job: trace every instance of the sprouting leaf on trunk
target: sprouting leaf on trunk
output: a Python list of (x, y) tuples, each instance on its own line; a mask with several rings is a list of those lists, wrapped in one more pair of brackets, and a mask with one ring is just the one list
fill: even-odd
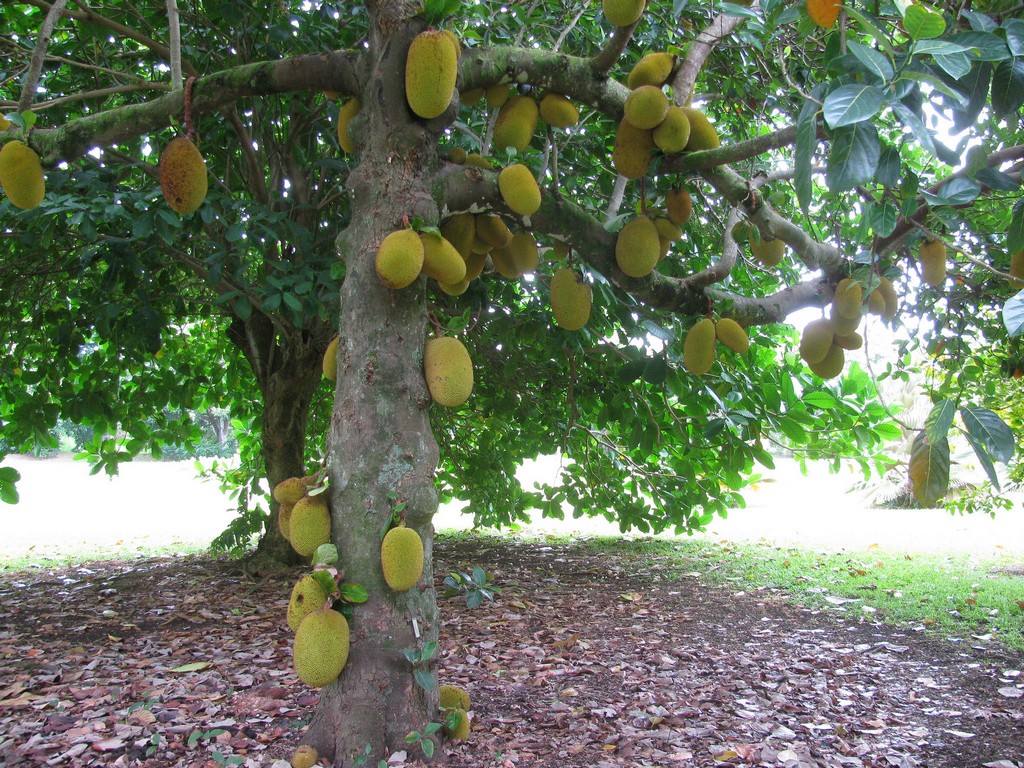
[(944, 438), (934, 442), (930, 441), (927, 430), (921, 430), (914, 439), (912, 444), (909, 471), (914, 497), (924, 507), (930, 507), (945, 496), (949, 482), (950, 460), (948, 439)]

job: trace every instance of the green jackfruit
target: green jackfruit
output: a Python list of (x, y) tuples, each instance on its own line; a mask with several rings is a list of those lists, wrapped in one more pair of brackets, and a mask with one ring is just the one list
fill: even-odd
[(448, 153), (448, 160), (456, 164), (465, 164), (468, 154), (467, 150), (462, 147), (453, 147)]
[(442, 711), (457, 708), (467, 711), (471, 709), (471, 701), (468, 692), (464, 689), (460, 687), (452, 685), (441, 685), (439, 688), (439, 706)]
[(406, 61), (405, 77), (406, 97), (411, 110), (419, 117), (427, 119), (436, 117), (444, 113), (453, 98), (458, 70), (458, 49), (450, 36), (443, 31), (427, 30), (415, 36), (409, 48)]
[(684, 189), (670, 189), (666, 195), (666, 207), (669, 219), (679, 227), (684, 227), (692, 214), (692, 199), (688, 190)]
[(808, 363), (808, 366), (813, 373), (823, 379), (831, 379), (839, 376), (842, 372), (845, 362), (845, 354), (842, 347), (833, 343), (828, 349), (823, 359), (815, 363)]
[[(13, 205), (22, 209), (30, 209), (39, 205), (45, 194), (45, 182), (39, 155), (30, 147), (18, 139), (4, 144), (0, 152), (0, 185)], [(204, 174), (203, 179), (204, 186), (206, 180)]]
[(520, 215), (529, 216), (539, 210), (541, 203), (541, 191), (529, 168), (521, 164), (514, 164), (507, 167), (500, 172), (498, 180), (499, 190), (504, 201), (509, 208)]
[(622, 272), (631, 277), (644, 277), (652, 272), (660, 257), (660, 242), (657, 228), (649, 217), (641, 215), (629, 220), (619, 233), (616, 240), (615, 253), (616, 261)]
[(557, 93), (546, 93), (539, 103), (539, 115), (549, 126), (564, 129), (577, 125), (580, 116), (578, 108), (565, 96)]
[(661, 238), (670, 243), (676, 242), (682, 238), (682, 230), (668, 218), (659, 216), (653, 220)]
[(424, 549), (422, 540), (416, 531), (403, 525), (388, 530), (381, 544), (381, 565), (385, 581), (393, 591), (404, 592), (414, 587), (421, 577), (424, 563)]
[(332, 338), (327, 347), (323, 356), (322, 363), (323, 376), (330, 381), (335, 381), (337, 373), (337, 352), (339, 335)]
[(275, 500), (280, 503), (293, 505), (306, 495), (307, 489), (307, 485), (303, 477), (292, 477), (281, 481), (275, 485), (272, 491), (272, 495)]
[(507, 247), (510, 243), (513, 235), (504, 221), (499, 216), (487, 214), (477, 214), (475, 223), (476, 236), (491, 246), (499, 248)]
[(323, 608), (326, 603), (328, 597), (319, 583), (313, 576), (307, 574), (298, 580), (293, 587), (287, 611), (287, 623), (291, 630), (297, 630), (302, 621), (306, 616)]
[(805, 327), (801, 337), (799, 348), (799, 353), (808, 365), (816, 365), (824, 360), (832, 347), (834, 332), (832, 323), (827, 318), (819, 318), (809, 322)]
[(518, 279), (522, 274), (518, 268), (510, 246), (500, 248), (493, 248), (489, 253), (492, 263), (497, 271), (503, 278), (511, 280)]
[(283, 504), (278, 504), (277, 521), (278, 529), (282, 536), (286, 541), (290, 541), (290, 521), (293, 504)]
[(860, 349), (863, 345), (863, 337), (856, 331), (848, 335), (833, 335), (833, 345), (837, 346), (845, 350), (855, 350)]
[(947, 250), (945, 244), (940, 240), (924, 240), (921, 245), (918, 254), (921, 267), (922, 280), (931, 287), (938, 288), (942, 286), (945, 280), (947, 268)]
[(690, 135), (685, 151), (697, 151), (717, 148), (721, 145), (717, 132), (702, 111), (692, 107), (681, 107), (689, 121), (690, 129)]
[(748, 224), (751, 230), (749, 236), (749, 246), (753, 256), (766, 267), (775, 267), (781, 262), (785, 254), (786, 243), (779, 238), (765, 239), (761, 238), (758, 232), (752, 231), (753, 227)]
[(457, 283), (448, 283), (438, 282), (438, 287), (445, 293), (449, 295), (456, 296), (462, 295), (468, 288), (470, 280), (465, 278)]
[(464, 259), (470, 255), (476, 230), (475, 216), (470, 213), (457, 213), (450, 217), (446, 222), (441, 225), (440, 230), (445, 239), (452, 244)]
[(640, 130), (654, 129), (664, 120), (669, 110), (669, 103), (667, 95), (658, 86), (644, 85), (632, 91), (626, 99), (624, 106), (624, 117), (632, 125)]
[(482, 100), (485, 95), (485, 88), (474, 88), (460, 93), (460, 106), (473, 106)]
[(467, 155), (465, 162), (466, 166), (476, 167), (489, 170), (493, 168), (493, 164), (489, 158), (481, 156), (480, 153), (472, 152)]
[(869, 313), (880, 317), (884, 313), (886, 306), (884, 296), (876, 288), (869, 293), (864, 300)]
[(709, 372), (715, 360), (715, 348), (716, 334), (714, 322), (709, 318), (701, 318), (688, 332), (684, 341), (684, 366), (687, 370), (696, 375), (703, 375)]
[(894, 285), (889, 278), (882, 276), (876, 291), (883, 297), (884, 301), (885, 307), (880, 316), (884, 319), (890, 320), (895, 317), (898, 311), (899, 303), (899, 298)]
[(304, 557), (311, 557), (320, 545), (330, 542), (331, 530), (331, 518), (325, 493), (314, 496), (305, 496), (296, 503), (292, 510), (289, 528), (291, 545), (296, 552)]
[(1011, 281), (1014, 286), (1024, 286), (1024, 249), (1011, 254), (1008, 273), (1015, 279)]
[(485, 89), (485, 99), (488, 106), (493, 109), (502, 107), (510, 98), (513, 92), (508, 84), (496, 84)]
[(627, 79), (627, 87), (632, 90), (644, 85), (651, 85), (660, 88), (668, 80), (675, 62), (675, 58), (672, 54), (665, 52), (655, 52), (642, 57), (631, 71)]
[(440, 405), (450, 407), (457, 407), (466, 401), (472, 392), (473, 382), (473, 373), (472, 362), (466, 347), (457, 338), (441, 336), (428, 339), (425, 344), (424, 353), (424, 372), (427, 386), (433, 400)]
[(520, 276), (533, 273), (539, 264), (539, 251), (533, 233), (520, 231), (515, 233), (508, 247), (512, 257), (516, 270)]
[(349, 126), (352, 120), (361, 110), (362, 103), (359, 98), (355, 97), (346, 101), (339, 109), (337, 127), (337, 138), (340, 146), (343, 151), (349, 154), (355, 154), (355, 146), (349, 131)]
[(573, 270), (568, 268), (559, 268), (553, 276), (550, 285), (550, 296), (551, 306), (557, 325), (566, 330), (574, 331), (583, 328), (589, 320), (592, 306), (592, 290), (589, 284)]
[(653, 138), (653, 131), (638, 129), (627, 120), (623, 118), (618, 127), (615, 138), (612, 157), (614, 167), (618, 173), (628, 179), (634, 179), (646, 176), (651, 160), (651, 151), (655, 146)]
[(861, 316), (859, 315), (855, 318), (846, 318), (839, 314), (833, 305), (829, 307), (829, 321), (835, 334), (840, 335), (848, 335), (856, 331), (860, 324)]
[(715, 326), (715, 331), (717, 340), (730, 349), (738, 353), (742, 354), (747, 352), (749, 348), (749, 338), (745, 330), (733, 318), (720, 318)]
[(686, 147), (689, 141), (690, 129), (689, 121), (685, 113), (680, 107), (670, 106), (663, 121), (653, 129), (653, 138), (656, 145), (661, 151), (667, 154), (682, 152)]
[(308, 745), (300, 745), (295, 751), (291, 760), (291, 768), (313, 768), (317, 763), (319, 759), (319, 754), (315, 747)]
[(850, 320), (859, 319), (862, 313), (863, 285), (851, 278), (844, 278), (837, 284), (832, 301), (832, 306), (839, 315)]
[(378, 276), (385, 285), (393, 289), (402, 289), (413, 283), (422, 271), (424, 260), (424, 252), (422, 243), (417, 232), (410, 229), (403, 229), (391, 233), (384, 238), (377, 251), (375, 263)]
[(625, 27), (634, 24), (642, 14), (646, 4), (646, 0), (602, 0), (602, 9), (605, 17), (614, 27)]
[(208, 187), (206, 166), (202, 156), (191, 140), (179, 135), (166, 146), (161, 154), (158, 167), (161, 188), (168, 206), (177, 213), (184, 215), (190, 214), (199, 208), (205, 199)]
[(507, 148), (512, 147), (518, 152), (522, 152), (530, 143), (537, 129), (539, 114), (538, 105), (531, 96), (518, 95), (511, 98), (500, 108), (493, 132), (493, 147), (499, 152), (504, 152)]
[(347, 621), (342, 614), (326, 606), (304, 617), (297, 630), (293, 646), (293, 664), (300, 680), (310, 687), (323, 687), (334, 681), (341, 674), (347, 661), (349, 653), (349, 629)]
[(462, 256), (448, 240), (433, 232), (420, 233), (420, 238), (424, 252), (423, 273), (434, 280), (444, 283), (456, 283), (464, 279), (466, 272), (466, 264)]
[(466, 280), (469, 281), (479, 278), (486, 264), (486, 254), (471, 254), (465, 259), (467, 269)]

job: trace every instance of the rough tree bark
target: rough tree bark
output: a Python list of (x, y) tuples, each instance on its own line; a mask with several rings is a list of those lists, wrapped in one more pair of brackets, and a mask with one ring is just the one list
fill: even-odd
[[(371, 3), (370, 55), (372, 59), (362, 91), (363, 108), (356, 131), (360, 163), (349, 179), (353, 223), (340, 238), (339, 249), (347, 267), (341, 297), (338, 376), (329, 441), (330, 498), (334, 534), (346, 580), (365, 586), (370, 600), (355, 607), (348, 663), (339, 679), (325, 689), (303, 742), (313, 744), (322, 756), (338, 767), (349, 765), (370, 744), (373, 763), (393, 751), (408, 748), (403, 736), (437, 718), (437, 694), (418, 688), (402, 648), (418, 649), (438, 636), (436, 595), (432, 585), (432, 518), (438, 502), (433, 480), (439, 454), (428, 417), (430, 400), (422, 373), (422, 351), (427, 327), (423, 279), (400, 292), (385, 288), (375, 273), (375, 249), (387, 234), (402, 227), (404, 214), (436, 225), (440, 212), (427, 186), (443, 118), (426, 124), (413, 120), (405, 104), (403, 78), (406, 50), (422, 23), (410, 20), (414, 7), (396, 0)], [(387, 588), (380, 568), (380, 544), (400, 501), (407, 525), (420, 533), (425, 549), (425, 567), (420, 584), (401, 594)]]

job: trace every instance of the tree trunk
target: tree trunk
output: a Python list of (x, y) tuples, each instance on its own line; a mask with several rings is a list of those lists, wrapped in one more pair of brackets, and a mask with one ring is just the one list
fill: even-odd
[[(370, 746), (370, 765), (397, 750), (408, 749), (412, 758), (423, 758), (418, 746), (405, 744), (404, 735), (438, 719), (436, 688), (428, 692), (415, 684), (413, 667), (400, 652), (405, 648), (418, 650), (438, 637), (439, 622), (432, 573), (432, 517), (438, 504), (433, 478), (439, 455), (428, 417), (429, 398), (422, 372), (422, 353), (426, 329), (424, 278), (400, 292), (385, 288), (375, 272), (376, 247), (387, 234), (402, 227), (403, 214), (436, 224), (440, 212), (426, 185), (434, 162), (427, 149), (436, 146), (439, 133), (413, 121), (406, 107), (402, 79), (406, 51), (413, 35), (423, 27), (405, 24), (403, 4), (391, 3), (395, 16), (388, 22), (379, 6), (371, 29), (372, 77), (363, 91), (363, 125), (358, 128), (359, 165), (348, 181), (353, 203), (352, 224), (338, 241), (347, 266), (341, 301), (338, 378), (329, 441), (330, 498), (334, 539), (346, 580), (360, 584), (370, 593), (367, 603), (355, 606), (351, 629), (351, 652), (340, 678), (325, 689), (304, 740), (337, 767), (348, 766)], [(406, 524), (420, 533), (425, 548), (425, 567), (420, 583), (405, 593), (396, 593), (385, 584), (380, 565), (380, 542), (391, 524), (396, 504), (401, 504)], [(433, 660), (423, 666), (432, 672)]]

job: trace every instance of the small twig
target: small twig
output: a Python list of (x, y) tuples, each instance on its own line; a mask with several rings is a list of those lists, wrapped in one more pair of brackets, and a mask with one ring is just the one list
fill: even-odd
[(606, 213), (606, 219), (610, 220), (616, 216), (623, 202), (628, 181), (623, 175), (618, 175), (613, 190)]
[(183, 86), (183, 75), (182, 70), (181, 47), (180, 19), (176, 0), (166, 0), (169, 30), (171, 82), (172, 92), (180, 90)]
[(588, 3), (583, 3), (579, 11), (570, 23), (560, 34), (552, 48), (553, 51), (558, 51), (568, 35), (576, 26), (584, 13), (591, 7)]
[(18, 104), (18, 112), (24, 112), (29, 110), (32, 104), (41, 75), (43, 65), (54, 27), (68, 0), (56, 0), (50, 7), (40, 29), (36, 44), (32, 54), (29, 68), (23, 79), (21, 87), (21, 93)]

